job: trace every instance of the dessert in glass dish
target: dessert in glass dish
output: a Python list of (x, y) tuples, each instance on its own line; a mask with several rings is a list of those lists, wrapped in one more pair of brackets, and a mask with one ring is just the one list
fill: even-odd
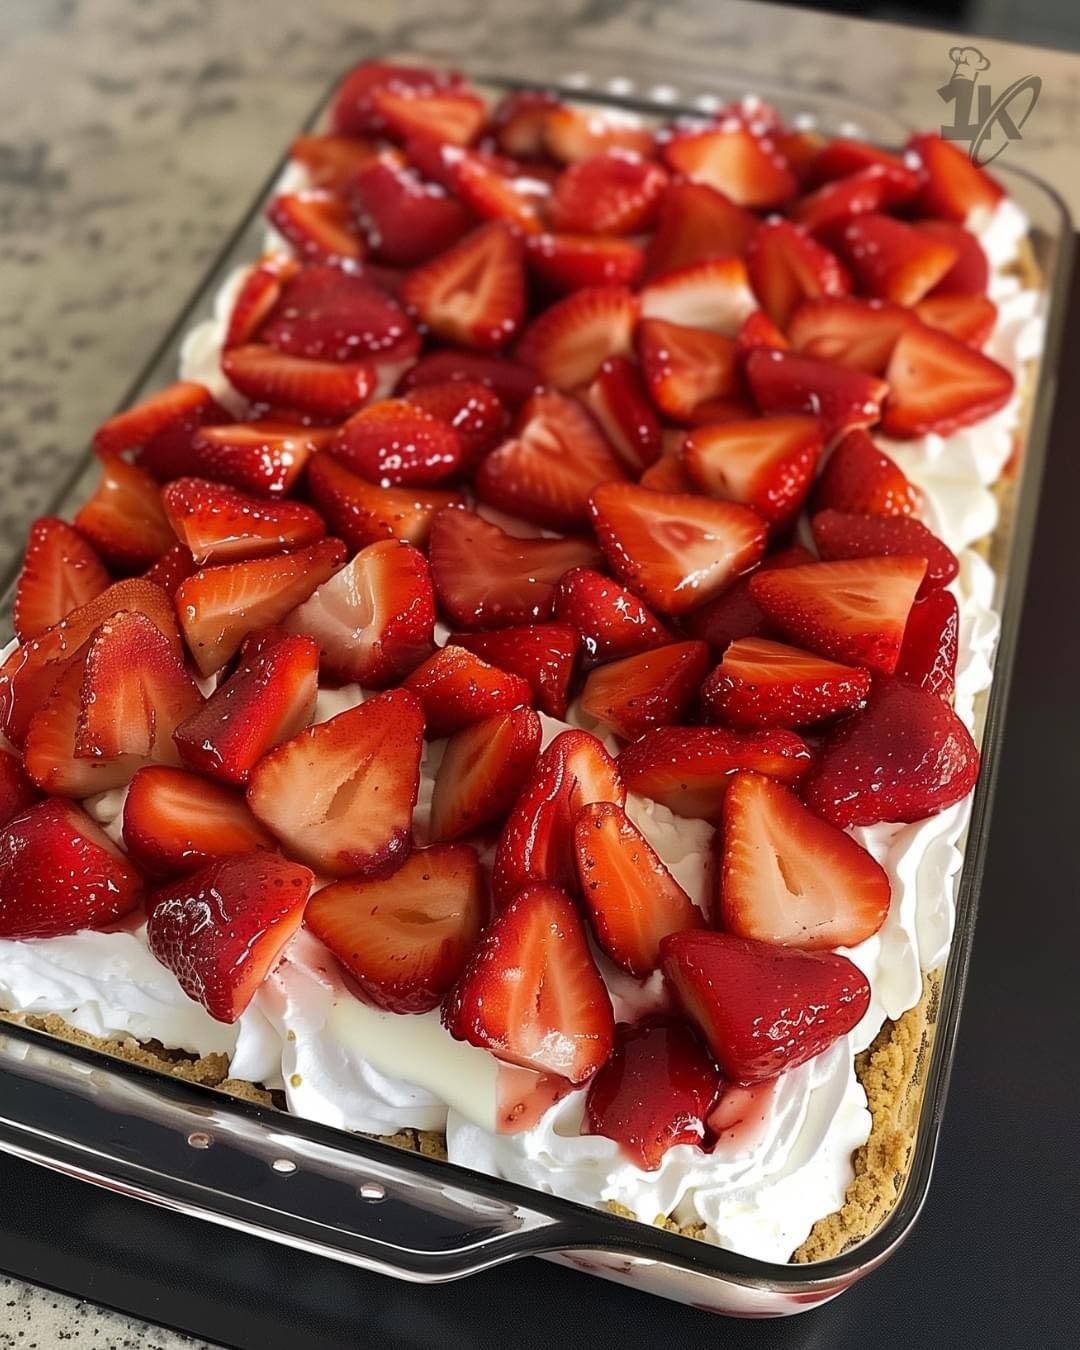
[(912, 1145), (918, 1082), (949, 943), (998, 628), (987, 545), (1019, 438), (1043, 310), (1023, 214), (989, 175), (936, 135), (917, 135), (899, 152), (791, 126), (755, 98), (663, 123), (525, 88), (493, 99), (447, 70), (369, 62), (343, 79), (325, 133), (300, 136), (268, 209), (266, 250), (234, 275), (185, 342), (177, 381), (97, 428), (100, 484), (72, 517), (32, 524), (0, 678), (0, 1006), (16, 1018), (269, 1104), (771, 1262), (828, 1259), (868, 1235), (896, 1201)]

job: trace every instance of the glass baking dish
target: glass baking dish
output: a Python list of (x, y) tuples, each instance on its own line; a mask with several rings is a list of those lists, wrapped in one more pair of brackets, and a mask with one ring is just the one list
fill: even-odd
[[(986, 849), (1005, 711), (1047, 442), (1071, 257), (1072, 229), (1066, 208), (1053, 191), (1017, 168), (995, 164), (995, 171), (1030, 219), (1033, 254), (1047, 292), (1047, 339), (1036, 371), (1026, 442), (1013, 472), (1009, 504), (992, 544), (1002, 625), (994, 682), (982, 710), (982, 763), (958, 890), (956, 926), (922, 1074), (921, 1106), (908, 1172), (897, 1202), (876, 1231), (840, 1256), (799, 1266), (756, 1260), (695, 1240), (231, 1097), (16, 1024), (0, 1023), (0, 1150), (112, 1190), (343, 1262), (423, 1284), (454, 1280), (522, 1256), (539, 1255), (707, 1310), (751, 1317), (789, 1314), (829, 1300), (882, 1262), (911, 1228), (927, 1193), (950, 1073)], [(493, 91), (540, 85), (570, 100), (662, 116), (708, 111), (748, 91), (738, 75), (657, 63), (639, 54), (607, 53), (589, 58), (589, 70), (566, 71), (557, 54), (531, 53), (515, 74), (464, 64), (470, 76)], [(176, 378), (181, 340), (192, 324), (208, 315), (225, 277), (261, 252), (263, 207), (285, 164), (280, 162), (207, 276), (121, 404), (126, 406)], [(883, 110), (793, 88), (753, 87), (793, 123), (898, 146), (908, 130)], [(50, 509), (61, 515), (86, 495), (97, 473), (92, 458), (81, 459)], [(328, 100), (324, 98), (304, 129), (317, 128)]]

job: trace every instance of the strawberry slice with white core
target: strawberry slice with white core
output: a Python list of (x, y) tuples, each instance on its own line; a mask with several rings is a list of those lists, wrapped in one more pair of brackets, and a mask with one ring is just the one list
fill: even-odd
[(329, 452), (348, 468), (380, 486), (427, 486), (439, 482), (459, 469), (462, 459), (461, 443), (456, 432), (444, 422), (403, 399), (385, 399), (359, 411), (342, 426), (329, 447)]
[(17, 637), (23, 642), (38, 635), (105, 590), (110, 580), (107, 570), (90, 544), (70, 525), (56, 517), (44, 517), (34, 521), (30, 528), (22, 568), (19, 574), (13, 605), (13, 624)]
[(590, 286), (633, 286), (639, 281), (645, 264), (645, 256), (640, 244), (617, 236), (546, 232), (525, 236), (526, 262), (539, 280), (559, 291), (568, 291)]
[(585, 400), (623, 466), (633, 475), (637, 475), (657, 460), (662, 452), (662, 432), (659, 420), (650, 403), (635, 365), (625, 357), (614, 357), (604, 362), (585, 394)]
[(163, 886), (148, 897), (147, 943), (155, 958), (172, 971), (187, 995), (205, 1008), (212, 1018), (225, 1023), (234, 1023), (249, 1004), (300, 924), (314, 876), (305, 866), (262, 850), (215, 860), (188, 876)]
[(827, 510), (812, 516), (811, 525), (815, 545), (823, 561), (860, 557), (896, 555), (921, 556), (927, 560), (927, 569), (919, 594), (921, 596), (952, 581), (958, 573), (959, 563), (954, 553), (919, 520), (907, 515), (866, 515)]
[(271, 224), (304, 261), (322, 264), (355, 263), (363, 256), (364, 247), (347, 204), (339, 194), (325, 189), (313, 189), (295, 193), (280, 194), (271, 201), (265, 213)]
[(898, 677), (938, 695), (949, 705), (953, 701), (959, 642), (959, 611), (956, 597), (948, 590), (936, 590), (917, 601), (910, 613), (896, 670)]
[(713, 128), (678, 132), (662, 147), (663, 160), (670, 168), (694, 181), (718, 190), (739, 206), (768, 210), (782, 205), (795, 196), (798, 186), (795, 176), (771, 141), (755, 135), (737, 120), (732, 118)]
[(726, 1078), (745, 1085), (771, 1078), (819, 1055), (858, 1024), (870, 1004), (870, 983), (848, 958), (829, 952), (806, 952), (717, 932), (686, 932), (665, 938), (661, 954), (665, 977), (688, 1016), (700, 1030)]
[(795, 515), (807, 494), (824, 444), (820, 423), (814, 417), (798, 414), (732, 421), (689, 431), (679, 452), (682, 464), (697, 487), (711, 496), (752, 506), (772, 526), (784, 525)]
[(347, 271), (335, 266), (309, 265), (297, 270), (283, 282), (280, 297), (259, 329), (256, 340), (288, 355), (326, 362), (350, 363), (361, 360), (387, 362), (416, 356), (421, 342), (407, 316), (396, 302), (365, 273)]
[(432, 518), (443, 507), (464, 506), (464, 498), (456, 492), (431, 487), (382, 487), (352, 472), (330, 455), (318, 455), (312, 463), (307, 477), (307, 487), (313, 501), (333, 532), (351, 549), (359, 550), (381, 540), (400, 539), (419, 548), (426, 544)]
[(747, 354), (744, 367), (746, 378), (755, 402), (762, 413), (803, 413), (819, 417), (826, 439), (850, 427), (870, 425), (880, 420), (882, 406), (890, 387), (888, 382), (854, 369), (803, 356), (794, 352), (756, 348)]
[(106, 927), (138, 907), (144, 887), (140, 875), (99, 826), (75, 803), (51, 799), (34, 804), (10, 821), (0, 833), (0, 937), (7, 939), (44, 938)]
[(79, 508), (74, 521), (77, 530), (110, 565), (122, 571), (143, 570), (172, 546), (175, 539), (162, 506), (160, 485), (148, 471), (116, 457), (110, 457), (103, 463), (99, 483), (92, 496)]
[(533, 700), (538, 708), (552, 718), (565, 718), (569, 696), (569, 691), (580, 642), (577, 630), (565, 624), (547, 623), (515, 626), (483, 632), (464, 632), (452, 634), (449, 643), (462, 647), (501, 669), (516, 674), (528, 682)]
[(223, 562), (262, 556), (311, 544), (325, 535), (325, 524), (315, 510), (299, 502), (273, 502), (249, 496), (227, 486), (199, 478), (180, 478), (167, 485), (161, 493), (166, 515), (177, 538), (187, 547), (196, 563)]
[(785, 329), (793, 312), (801, 302), (825, 297), (846, 296), (851, 289), (851, 278), (838, 258), (799, 226), (785, 220), (772, 219), (762, 224), (747, 246), (746, 261), (754, 293), (764, 310), (781, 329)]
[(373, 364), (365, 360), (334, 361), (292, 356), (264, 343), (256, 343), (226, 350), (222, 355), (222, 370), (233, 387), (250, 400), (290, 407), (315, 416), (336, 420), (349, 416), (369, 399), (377, 386)]
[(724, 723), (740, 730), (774, 727), (796, 728), (813, 725), (854, 709), (864, 701), (870, 686), (870, 673), (862, 668), (844, 665), (805, 651), (764, 638), (751, 636), (733, 641), (724, 652), (723, 659), (702, 686), (701, 699), (710, 720)]
[(745, 265), (739, 257), (726, 257), (695, 263), (652, 277), (641, 291), (641, 317), (734, 337), (744, 321), (757, 306)]
[(738, 350), (735, 341), (721, 334), (670, 323), (659, 319), (645, 319), (639, 324), (636, 335), (636, 348), (642, 375), (650, 397), (659, 413), (675, 422), (720, 421), (739, 414), (744, 405), (737, 361)]
[(638, 298), (625, 287), (585, 287), (554, 303), (529, 324), (516, 349), (516, 358), (537, 371), (544, 383), (563, 390), (573, 390), (591, 382), (604, 362), (611, 357), (630, 354), (639, 308)]
[(735, 775), (724, 802), (721, 860), (716, 916), (719, 927), (738, 936), (809, 951), (854, 947), (874, 935), (882, 926), (890, 909), (891, 885), (885, 869), (852, 837), (807, 809), (789, 789), (761, 775), (742, 773)]
[(592, 234), (628, 234), (648, 229), (669, 176), (660, 165), (625, 152), (609, 151), (578, 162), (566, 168), (555, 182), (548, 213), (552, 225), (556, 230)]
[(190, 381), (179, 381), (155, 392), (139, 403), (113, 416), (99, 426), (93, 435), (93, 448), (99, 456), (116, 455), (143, 445), (155, 437), (176, 427), (197, 424), (195, 420), (215, 402), (203, 384)]
[(614, 573), (655, 608), (666, 614), (681, 614), (719, 593), (740, 572), (756, 563), (764, 551), (767, 531), (763, 518), (747, 506), (683, 494), (657, 492), (633, 484), (609, 483), (597, 488), (592, 497), (592, 511), (597, 537)]
[(608, 801), (586, 805), (577, 815), (574, 827), (574, 849), (581, 893), (592, 929), (601, 948), (615, 963), (633, 975), (644, 978), (660, 964), (660, 941), (670, 933), (705, 926), (703, 916), (620, 806)]
[(944, 437), (963, 427), (981, 421), (1004, 406), (1013, 394), (1015, 383), (1012, 374), (1002, 365), (942, 330), (915, 321), (903, 332), (894, 349), (885, 374), (889, 387), (881, 428), (888, 436), (911, 438), (933, 433)]
[(475, 833), (505, 818), (526, 781), (539, 752), (541, 736), (540, 718), (532, 708), (523, 706), (462, 729), (448, 740), (435, 779), (431, 808), (430, 833), (433, 840), (450, 840)]
[(718, 258), (744, 255), (750, 240), (759, 227), (757, 217), (706, 184), (677, 179), (669, 184), (660, 202), (655, 229), (647, 249), (647, 272), (650, 276)]
[(247, 800), (254, 815), (273, 832), (287, 850), (321, 873), (333, 875), (384, 875), (398, 867), (412, 847), (412, 815), (418, 795), (424, 724), (422, 707), (411, 691), (399, 689), (386, 692), (301, 733), (270, 751), (255, 766), (248, 781)]
[(502, 221), (491, 221), (478, 227), (449, 249), (410, 273), (402, 289), (402, 300), (432, 332), (447, 341), (488, 351), (504, 345), (515, 335), (525, 315), (524, 249), (518, 236)]
[(365, 1001), (391, 1013), (410, 1014), (427, 1012), (437, 1007), (458, 978), (487, 918), (488, 902), (477, 851), (465, 844), (439, 844), (412, 853), (390, 877), (373, 880), (349, 879), (332, 883), (312, 896), (305, 914), (305, 926), (327, 946), (352, 978)]
[(424, 711), (428, 735), (432, 737), (448, 736), (467, 726), (528, 703), (531, 698), (531, 687), (522, 677), (494, 666), (461, 647), (447, 645), (436, 652), (409, 676), (404, 685), (419, 699)]
[(387, 264), (412, 267), (449, 247), (469, 229), (471, 218), (467, 209), (440, 186), (423, 180), (412, 168), (400, 162), (400, 156), (396, 153), (383, 153), (360, 169), (349, 185), (349, 193), (372, 256)]
[(804, 301), (793, 311), (787, 329), (787, 335), (794, 350), (808, 357), (833, 363), (876, 376), (883, 375), (900, 334), (912, 320), (910, 312), (902, 307), (882, 300), (848, 297)]
[(229, 485), (248, 493), (269, 498), (279, 498), (288, 494), (296, 484), (310, 457), (329, 443), (334, 434), (333, 428), (318, 428), (267, 420), (258, 422), (218, 425), (200, 428), (193, 440), (193, 450), (200, 475)]
[(841, 439), (829, 457), (814, 489), (813, 505), (815, 512), (830, 509), (840, 512), (878, 516), (913, 516), (919, 512), (921, 503), (920, 493), (893, 460), (878, 448), (865, 430), (858, 428), (850, 431)]
[(664, 646), (609, 662), (594, 669), (586, 680), (580, 696), (581, 711), (621, 738), (631, 740), (654, 725), (668, 725), (681, 721), (689, 711), (710, 663), (710, 653), (706, 642), (688, 641)]
[(932, 133), (912, 135), (907, 148), (917, 156), (924, 174), (917, 202), (920, 213), (968, 225), (985, 222), (1005, 195), (1001, 186), (959, 147)]
[(903, 306), (912, 306), (925, 297), (951, 270), (958, 257), (957, 249), (946, 240), (932, 236), (892, 217), (870, 212), (853, 217), (841, 231), (841, 247), (862, 291)]
[(593, 107), (581, 108), (558, 105), (548, 111), (544, 123), (544, 148), (551, 157), (563, 164), (574, 164), (606, 152), (619, 151), (647, 158), (654, 153), (653, 132), (633, 114), (611, 110), (602, 111)]
[(443, 1020), (451, 1036), (488, 1050), (501, 1059), (526, 1068), (558, 1074), (576, 1084), (586, 1082), (607, 1060), (613, 1046), (614, 1022), (610, 998), (591, 955), (582, 921), (569, 897), (553, 886), (538, 884), (523, 888), (489, 925), (444, 1006)]
[(560, 581), (555, 602), (555, 616), (561, 623), (571, 626), (579, 634), (584, 655), (591, 664), (659, 647), (672, 640), (672, 634), (639, 598), (610, 578), (589, 568), (575, 568), (564, 575)]

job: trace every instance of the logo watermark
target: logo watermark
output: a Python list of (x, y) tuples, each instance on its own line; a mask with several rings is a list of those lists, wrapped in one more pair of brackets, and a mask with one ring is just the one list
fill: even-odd
[(952, 47), (948, 53), (954, 69), (950, 78), (937, 92), (942, 101), (953, 104), (953, 122), (940, 128), (941, 137), (948, 140), (969, 142), (971, 160), (982, 167), (991, 164), (1012, 142), (1021, 140), (1024, 126), (1033, 112), (1042, 90), (1041, 77), (1028, 75), (1014, 81), (996, 98), (989, 83), (978, 79), (990, 68), (990, 61), (977, 47)]

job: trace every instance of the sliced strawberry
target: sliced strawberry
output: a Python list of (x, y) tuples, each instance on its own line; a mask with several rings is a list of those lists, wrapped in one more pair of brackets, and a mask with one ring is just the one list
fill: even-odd
[(865, 710), (839, 723), (826, 737), (819, 759), (804, 786), (806, 804), (824, 818), (842, 826), (918, 820), (934, 815), (964, 798), (974, 786), (979, 770), (979, 755), (968, 729), (938, 694), (900, 679), (876, 678)]
[(722, 722), (740, 730), (775, 727), (799, 728), (810, 726), (856, 708), (865, 700), (870, 686), (870, 673), (864, 669), (843, 665), (799, 649), (758, 637), (742, 637), (731, 643), (721, 661), (701, 689), (702, 701), (710, 720)]
[[(421, 341), (403, 310), (365, 275), (355, 275), (333, 266), (307, 265), (285, 280), (279, 298), (258, 330), (257, 341), (289, 356), (350, 365), (367, 360), (395, 361), (417, 355)], [(254, 395), (266, 401), (304, 407), (288, 387), (265, 392), (257, 389)], [(331, 408), (326, 416), (339, 415)], [(322, 412), (319, 407), (311, 407), (314, 413)]]
[(593, 545), (581, 539), (518, 538), (469, 511), (441, 510), (432, 518), (429, 554), (435, 588), (442, 607), (456, 626), (486, 627), (545, 620), (552, 614), (556, 584), (564, 573), (574, 567), (596, 565), (600, 556)]
[(30, 807), (10, 821), (0, 834), (0, 936), (6, 939), (47, 938), (107, 926), (139, 906), (143, 885), (139, 874), (96, 823), (74, 803), (51, 798)]
[(174, 537), (163, 509), (159, 484), (148, 471), (117, 458), (109, 458), (102, 466), (100, 480), (92, 496), (80, 507), (75, 517), (75, 527), (110, 565), (124, 571), (142, 570), (173, 545)]
[(591, 382), (604, 361), (611, 357), (630, 354), (632, 336), (638, 313), (638, 300), (630, 291), (621, 287), (588, 287), (573, 292), (548, 308), (528, 326), (517, 347), (517, 358), (538, 372), (544, 382), (559, 389), (571, 390)]
[(250, 268), (236, 297), (230, 314), (223, 345), (227, 348), (244, 345), (251, 342), (279, 300), (284, 284), (299, 271), (300, 265), (295, 258), (283, 253), (269, 252)]
[(466, 649), (450, 644), (440, 649), (409, 675), (404, 686), (416, 696), (423, 708), (428, 735), (433, 738), (448, 736), (466, 727), (531, 701), (531, 688), (524, 678), (490, 664)]
[(840, 260), (802, 228), (786, 220), (775, 219), (763, 223), (747, 247), (747, 266), (755, 295), (765, 311), (781, 328), (785, 328), (794, 310), (802, 301), (847, 295), (851, 288), (851, 279)]
[(191, 872), (220, 857), (274, 848), (273, 839), (255, 820), (239, 794), (182, 769), (155, 765), (139, 769), (132, 779), (124, 801), (123, 820), (124, 843), (130, 855), (144, 870), (159, 875), (177, 875)]
[(772, 129), (768, 133), (773, 140), (778, 150), (787, 162), (802, 186), (807, 180), (812, 159), (821, 151), (826, 141), (822, 133), (814, 130), (789, 130), (780, 125)]
[(683, 442), (680, 460), (696, 486), (711, 496), (752, 506), (770, 525), (780, 526), (791, 520), (807, 495), (824, 444), (820, 424), (813, 416), (793, 415), (731, 421), (690, 431)]
[(554, 95), (544, 90), (525, 88), (510, 91), (501, 98), (492, 113), (492, 124), (496, 141), (500, 150), (515, 157), (535, 158), (544, 153), (544, 136), (548, 112), (558, 106), (558, 101)]
[(65, 522), (55, 517), (41, 517), (31, 525), (13, 602), (13, 625), (17, 637), (24, 642), (56, 624), (74, 610), (100, 594), (109, 584), (108, 572), (94, 550), (78, 532)]
[(644, 267), (644, 253), (640, 245), (627, 239), (604, 235), (547, 232), (525, 236), (526, 261), (538, 278), (559, 291), (575, 290), (582, 287), (633, 286), (639, 281)]
[(687, 932), (666, 938), (662, 951), (663, 971), (681, 1006), (703, 1034), (725, 1077), (742, 1084), (765, 1080), (816, 1057), (857, 1025), (870, 1004), (870, 985), (860, 970), (847, 958), (831, 952), (806, 952), (717, 932)]
[(813, 493), (814, 510), (829, 508), (842, 512), (886, 516), (912, 516), (920, 510), (919, 492), (892, 459), (879, 450), (864, 429), (853, 429), (842, 438), (828, 459)]
[(674, 324), (658, 319), (645, 319), (639, 324), (636, 335), (638, 361), (651, 399), (658, 411), (672, 420), (685, 423), (723, 419), (725, 409), (740, 406), (742, 390), (736, 361), (737, 349), (734, 340), (720, 334)]
[(578, 108), (558, 105), (547, 112), (544, 130), (544, 147), (549, 155), (562, 164), (575, 164), (603, 153), (618, 151), (649, 159), (654, 150), (653, 133), (639, 119), (627, 114), (606, 113), (592, 107)]
[[(721, 652), (730, 643), (740, 638), (758, 635), (768, 630), (768, 620), (750, 593), (749, 584), (752, 571), (741, 575), (719, 596), (690, 612), (684, 619), (684, 625), (690, 634), (708, 642), (715, 651)], [(793, 566), (814, 561), (814, 555), (800, 545), (794, 545), (779, 552), (768, 555), (760, 563), (761, 568)]]
[(570, 686), (579, 647), (579, 636), (574, 628), (557, 622), (516, 626), (484, 632), (451, 634), (449, 643), (462, 647), (486, 661), (527, 681), (535, 705), (549, 716), (560, 719), (565, 718)]
[(452, 380), (474, 381), (492, 389), (507, 408), (515, 409), (541, 384), (539, 376), (525, 365), (500, 357), (462, 351), (442, 350), (425, 355), (407, 371), (400, 384), (400, 391), (406, 394), (420, 387)]
[(744, 255), (750, 240), (758, 227), (758, 220), (749, 212), (706, 184), (676, 178), (666, 189), (659, 205), (655, 229), (647, 251), (647, 271), (650, 276), (718, 258)]
[(441, 383), (425, 385), (409, 390), (405, 396), (408, 402), (448, 425), (457, 434), (461, 449), (463, 467), (470, 467), (503, 439), (509, 421), (506, 409), (496, 393), (480, 382), (464, 380), (448, 380)]
[(746, 126), (730, 121), (716, 127), (678, 132), (662, 147), (663, 160), (673, 170), (723, 193), (739, 206), (766, 209), (782, 205), (795, 196), (798, 186), (796, 177), (770, 140), (754, 135)]
[(918, 157), (924, 176), (916, 205), (921, 213), (964, 224), (973, 221), (985, 221), (1005, 195), (999, 184), (958, 145), (944, 140), (936, 134), (925, 133), (911, 136), (907, 149)]
[(890, 389), (882, 420), (882, 431), (894, 437), (909, 438), (932, 433), (945, 436), (960, 428), (981, 421), (1005, 405), (1014, 391), (1014, 377), (1005, 367), (948, 333), (915, 321), (903, 332), (894, 349), (885, 375)]
[(288, 355), (267, 344), (252, 344), (224, 351), (222, 355), (222, 369), (229, 382), (248, 399), (286, 405), (304, 412), (337, 420), (348, 416), (362, 406), (374, 391), (376, 380), (373, 366), (364, 360), (348, 361), (318, 360)]
[(115, 415), (99, 426), (93, 435), (93, 447), (99, 456), (111, 456), (145, 445), (156, 437), (180, 427), (187, 429), (197, 424), (208, 409), (216, 406), (208, 390), (201, 384), (189, 381), (179, 381), (155, 392), (138, 404)]
[(762, 413), (808, 413), (819, 417), (826, 440), (849, 427), (873, 424), (880, 419), (882, 403), (889, 391), (888, 383), (866, 373), (790, 352), (757, 348), (746, 355), (744, 370), (755, 402)]
[(638, 481), (640, 486), (662, 493), (673, 493), (692, 494), (696, 492), (696, 486), (686, 472), (677, 454), (666, 452), (641, 475)]
[(955, 689), (955, 678), (959, 644), (959, 611), (955, 596), (947, 590), (935, 590), (916, 602), (910, 613), (896, 670), (897, 677), (928, 690), (951, 705)]
[(745, 770), (763, 774), (792, 785), (804, 777), (811, 765), (811, 752), (802, 738), (787, 730), (756, 731), (742, 734), (716, 727), (662, 727), (651, 730), (620, 752), (617, 763), (629, 791), (654, 799), (677, 814), (693, 818), (716, 819), (733, 774)]
[(710, 653), (706, 643), (694, 640), (667, 645), (605, 663), (592, 671), (585, 682), (579, 704), (584, 713), (623, 739), (631, 740), (652, 727), (680, 722), (689, 710), (710, 664)]
[[(83, 661), (77, 660), (63, 666), (48, 694), (37, 706), (26, 729), (23, 749), (25, 769), (32, 782), (43, 791), (55, 795), (82, 799), (97, 793), (123, 787), (147, 758), (137, 755), (116, 755), (108, 758), (76, 755), (76, 746), (83, 709)], [(159, 745), (163, 751), (168, 743), (167, 734)]]
[(166, 515), (178, 539), (186, 545), (196, 563), (221, 562), (261, 556), (312, 543), (326, 534), (324, 522), (312, 508), (297, 502), (269, 502), (204, 479), (183, 478), (166, 485), (161, 494)]
[(463, 728), (448, 740), (436, 774), (431, 806), (430, 831), (433, 840), (449, 840), (472, 834), (505, 818), (530, 775), (540, 747), (541, 727), (538, 715), (531, 707), (523, 706)]
[(894, 555), (920, 556), (927, 560), (927, 568), (919, 595), (948, 584), (957, 575), (959, 564), (951, 550), (918, 520), (909, 516), (879, 516), (841, 513), (832, 509), (815, 514), (811, 523), (815, 543), (820, 557), (825, 560)]
[(342, 680), (358, 682), (368, 688), (381, 688), (397, 682), (429, 655), (434, 646), (435, 602), (428, 562), (414, 547), (400, 540), (383, 540), (368, 546), (325, 582), (284, 621), (286, 630), (310, 636), (319, 644), (321, 671)]
[(630, 1024), (617, 1024), (613, 1053), (590, 1083), (582, 1132), (615, 1140), (632, 1166), (650, 1172), (659, 1168), (668, 1149), (680, 1145), (702, 1145), (706, 1131), (705, 1122), (721, 1090), (721, 1075), (697, 1036), (686, 1023), (669, 1018), (649, 1017)]
[(571, 626), (579, 635), (584, 655), (591, 664), (634, 654), (664, 645), (672, 640), (672, 634), (640, 599), (611, 579), (586, 567), (578, 567), (566, 573), (560, 580), (555, 601), (555, 616), (563, 624)]
[(541, 754), (530, 778), (510, 813), (497, 847), (492, 870), (492, 891), (497, 904), (505, 904), (531, 882), (545, 881), (571, 892), (578, 889), (573, 847), (573, 825), (581, 808), (594, 802), (609, 801), (624, 807), (626, 794), (618, 768), (597, 737), (585, 731), (567, 730), (556, 736)]
[(469, 88), (456, 87), (430, 92), (426, 90), (389, 85), (375, 88), (370, 94), (372, 110), (387, 135), (399, 141), (418, 136), (454, 145), (466, 145), (476, 138), (488, 117), (485, 100)]
[(348, 468), (380, 486), (429, 486), (453, 474), (461, 465), (462, 451), (458, 434), (443, 421), (405, 400), (396, 398), (381, 400), (354, 414), (339, 430), (329, 447), (329, 453)]
[(934, 288), (932, 295), (937, 297), (954, 296), (986, 296), (991, 271), (989, 261), (976, 235), (962, 226), (949, 221), (925, 220), (917, 222), (916, 229), (932, 238), (950, 244), (956, 251), (957, 257), (952, 267)]
[(384, 153), (363, 166), (349, 185), (352, 198), (371, 256), (392, 265), (411, 266), (424, 261), (454, 244), (469, 228), (471, 217), (467, 209), (440, 186), (426, 182), (394, 155)]
[(346, 189), (361, 169), (379, 154), (375, 142), (358, 137), (329, 134), (305, 134), (295, 138), (289, 148), (289, 157), (303, 166), (311, 186), (340, 192)]
[(39, 799), (39, 793), (28, 777), (19, 758), (14, 754), (0, 748), (0, 827), (5, 826), (14, 817), (20, 814)]
[(910, 311), (884, 301), (849, 298), (804, 301), (792, 314), (787, 330), (791, 346), (803, 355), (880, 376), (884, 371), (900, 334), (911, 321)]
[(622, 151), (608, 151), (574, 163), (564, 170), (555, 183), (549, 207), (550, 221), (555, 230), (588, 234), (628, 234), (648, 228), (667, 182), (667, 174), (659, 164)]
[(740, 258), (726, 257), (692, 264), (651, 277), (641, 292), (641, 311), (643, 318), (721, 334), (733, 338), (756, 305), (745, 264)]
[(754, 510), (738, 504), (681, 494), (660, 493), (633, 484), (609, 483), (597, 488), (592, 497), (593, 522), (602, 548), (615, 574), (663, 614), (681, 614), (719, 593), (733, 577), (759, 560), (765, 548), (766, 524)]
[(625, 467), (633, 474), (639, 473), (655, 462), (661, 454), (663, 441), (660, 423), (649, 401), (636, 367), (626, 357), (612, 357), (603, 363), (585, 394), (585, 400), (608, 440)]
[(810, 183), (818, 184), (848, 177), (868, 167), (879, 165), (898, 174), (909, 171), (900, 157), (862, 140), (841, 137), (829, 141), (816, 152), (807, 170), (807, 178)]
[(351, 212), (341, 196), (325, 189), (312, 189), (294, 193), (280, 194), (272, 200), (267, 209), (267, 217), (272, 225), (305, 262), (330, 263), (359, 260), (364, 254), (363, 242), (356, 230)]
[(830, 237), (851, 218), (870, 212), (881, 212), (908, 201), (918, 189), (919, 176), (905, 166), (873, 164), (845, 177), (828, 183), (796, 202), (790, 211), (794, 218), (812, 233)]
[(445, 340), (489, 351), (505, 344), (515, 335), (525, 315), (524, 261), (523, 245), (508, 225), (495, 219), (478, 227), (448, 249), (412, 272), (403, 286), (402, 299), (429, 329)]
[(420, 94), (429, 94), (460, 86), (464, 78), (456, 71), (373, 60), (357, 65), (344, 76), (335, 95), (331, 111), (331, 121), (335, 131), (351, 137), (384, 132), (386, 127), (373, 102), (373, 95), (384, 88), (396, 91), (412, 90)]
[(252, 635), (242, 652), (236, 670), (216, 688), (200, 709), (175, 729), (174, 740), (184, 765), (229, 783), (241, 785), (247, 782), (252, 766), (268, 751), (310, 724), (317, 695), (318, 647), (309, 637), (281, 635), (264, 642)]
[(585, 1082), (606, 1062), (613, 1045), (614, 1021), (608, 992), (591, 956), (582, 921), (569, 898), (553, 886), (535, 884), (520, 891), (487, 928), (443, 1008), (443, 1022), (453, 1037), (491, 1051), (499, 1058), (526, 1068), (559, 1074), (575, 1084)]
[(929, 327), (939, 329), (972, 347), (981, 348), (992, 334), (997, 321), (997, 307), (987, 297), (980, 295), (935, 295), (927, 296), (914, 309), (920, 320)]
[(341, 567), (345, 559), (345, 546), (337, 539), (324, 539), (304, 550), (202, 569), (180, 585), (175, 596), (176, 608), (189, 650), (203, 676), (215, 673), (234, 655), (249, 632), (279, 622)]
[(172, 971), (188, 996), (203, 1005), (214, 1019), (233, 1024), (245, 1010), (301, 922), (313, 879), (309, 869), (270, 852), (260, 851), (216, 859), (190, 875), (159, 888), (148, 897), (147, 943), (155, 958)]
[(957, 250), (947, 241), (927, 234), (889, 216), (867, 211), (852, 218), (841, 232), (841, 248), (863, 292), (905, 306), (914, 305), (936, 286), (950, 271), (957, 259)]
[(198, 462), (198, 474), (230, 485), (243, 491), (270, 498), (286, 496), (303, 473), (309, 457), (328, 443), (333, 434), (333, 430), (266, 421), (203, 427), (195, 436), (195, 451)]
[(464, 505), (464, 499), (454, 492), (432, 488), (381, 487), (353, 473), (329, 454), (315, 456), (308, 475), (308, 491), (319, 510), (337, 536), (341, 537), (352, 551), (383, 539), (401, 538), (417, 547), (425, 546), (433, 514), (442, 508)]
[(189, 550), (183, 545), (179, 543), (165, 553), (142, 574), (143, 578), (161, 588), (171, 600), (174, 596), (176, 591), (182, 581), (193, 575), (197, 568)]

